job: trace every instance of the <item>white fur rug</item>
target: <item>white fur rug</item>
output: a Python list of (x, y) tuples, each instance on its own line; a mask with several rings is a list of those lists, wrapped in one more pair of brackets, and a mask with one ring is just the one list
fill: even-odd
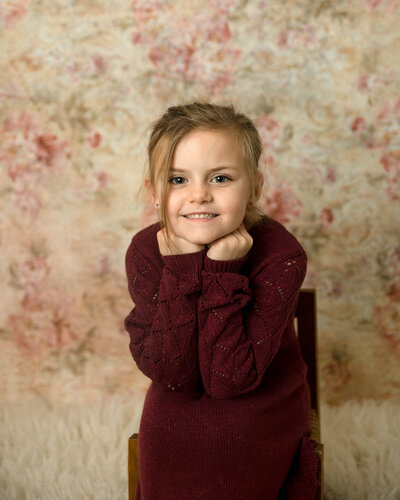
[[(54, 407), (38, 398), (23, 402), (3, 404), (0, 410), (0, 500), (89, 500), (127, 500), (127, 441), (129, 436), (138, 429), (144, 398), (135, 403), (129, 402), (117, 395), (100, 402), (92, 403), (79, 403)], [(325, 470), (324, 487), (326, 499), (372, 500), (379, 499), (400, 499), (400, 403), (367, 401), (360, 403), (350, 401), (338, 407), (322, 406), (322, 439), (325, 449)]]

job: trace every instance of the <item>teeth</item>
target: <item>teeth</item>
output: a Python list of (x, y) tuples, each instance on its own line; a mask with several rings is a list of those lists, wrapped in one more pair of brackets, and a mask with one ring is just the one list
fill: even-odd
[(211, 218), (216, 217), (216, 214), (190, 214), (192, 215), (187, 215), (184, 217), (189, 218), (199, 218), (197, 219), (204, 218)]

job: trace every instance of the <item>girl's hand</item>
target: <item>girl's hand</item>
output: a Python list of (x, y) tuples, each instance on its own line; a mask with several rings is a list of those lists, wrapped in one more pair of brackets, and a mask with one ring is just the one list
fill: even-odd
[(183, 238), (179, 237), (173, 233), (169, 232), (173, 243), (177, 250), (171, 249), (167, 246), (166, 232), (164, 227), (157, 232), (157, 237), (159, 248), (161, 255), (172, 255), (192, 253), (197, 252), (202, 250), (205, 246), (189, 242)]
[(253, 239), (247, 231), (242, 223), (235, 231), (223, 237), (216, 240), (208, 245), (209, 249), (206, 255), (211, 259), (224, 261), (237, 259), (245, 256), (251, 248), (253, 244)]

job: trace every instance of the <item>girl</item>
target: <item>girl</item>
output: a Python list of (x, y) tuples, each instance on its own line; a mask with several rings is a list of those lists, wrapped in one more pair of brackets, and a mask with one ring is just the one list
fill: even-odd
[(280, 223), (264, 215), (257, 204), (264, 183), (258, 164), (262, 150), (260, 137), (253, 123), (232, 107), (199, 102), (172, 107), (154, 124), (148, 147), (149, 169), (145, 184), (149, 197), (160, 212), (160, 221), (140, 231), (134, 236), (126, 253), (126, 268), (129, 291), (135, 306), (124, 321), (130, 337), (130, 351), (140, 370), (152, 380), (145, 399), (139, 430), (139, 479), (136, 500), (261, 500), (283, 498), (312, 499), (316, 490), (316, 460), (311, 443), (305, 436), (309, 429), (310, 396), (306, 378), (306, 367), (301, 355), (294, 328), (294, 317), (299, 292), (306, 273), (307, 255), (297, 239)]

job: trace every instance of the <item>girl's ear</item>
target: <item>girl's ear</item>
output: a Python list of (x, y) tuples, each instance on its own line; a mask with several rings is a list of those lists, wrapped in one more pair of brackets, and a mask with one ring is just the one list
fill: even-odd
[(150, 200), (153, 205), (156, 203), (156, 198), (153, 191), (152, 186), (151, 186), (149, 177), (146, 177), (144, 182), (146, 190)]
[(263, 175), (259, 170), (258, 175), (258, 181), (256, 185), (255, 192), (254, 197), (255, 195), (255, 202), (256, 200), (257, 202), (261, 195), (264, 182), (264, 177)]

